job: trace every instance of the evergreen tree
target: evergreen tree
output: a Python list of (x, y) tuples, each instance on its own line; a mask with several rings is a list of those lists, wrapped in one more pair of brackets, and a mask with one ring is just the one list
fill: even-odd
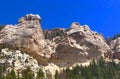
[(60, 79), (60, 77), (58, 71), (56, 69), (55, 76), (54, 75), (55, 79)]
[(67, 76), (66, 74), (66, 79), (120, 79), (120, 63), (118, 64), (117, 64), (114, 62), (105, 62), (102, 57), (101, 59), (97, 61), (93, 60), (91, 64), (88, 66), (83, 66), (85, 67), (81, 66), (72, 67), (74, 68), (71, 70), (68, 68), (67, 67), (66, 72)]
[(3, 77), (3, 74), (2, 76), (3, 70), (2, 65), (0, 65), (0, 79), (4, 78)]
[(43, 73), (42, 69), (39, 69), (38, 73), (37, 71), (37, 79), (43, 79), (44, 77), (44, 71)]
[(17, 79), (17, 76), (13, 69), (9, 72), (8, 70), (8, 73), (6, 77), (4, 78), (7, 79)]
[(52, 76), (53, 75), (49, 72), (47, 72), (46, 75), (48, 79), (53, 79)]
[(27, 69), (23, 70), (22, 75), (22, 79), (34, 79), (34, 73), (29, 66)]

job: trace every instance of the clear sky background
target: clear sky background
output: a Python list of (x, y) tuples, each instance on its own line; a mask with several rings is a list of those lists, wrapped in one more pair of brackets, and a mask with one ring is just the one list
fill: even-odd
[(0, 3), (0, 24), (17, 24), (17, 22), (20, 17), (25, 15), (29, 13), (38, 14), (41, 16), (42, 20), (42, 28), (45, 29), (50, 29), (58, 27), (68, 28), (72, 22), (80, 22), (81, 26), (82, 25), (86, 24), (90, 26), (91, 29), (98, 32), (98, 33), (102, 33), (105, 37), (112, 36), (115, 34), (120, 33), (120, 0), (1, 0)]

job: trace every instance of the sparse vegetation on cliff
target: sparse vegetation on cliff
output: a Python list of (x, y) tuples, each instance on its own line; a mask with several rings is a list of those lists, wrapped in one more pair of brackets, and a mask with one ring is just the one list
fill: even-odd
[[(100, 59), (100, 61), (99, 59), (97, 63), (94, 59), (93, 62), (88, 66), (81, 66), (83, 65), (79, 66), (73, 67), (73, 69), (68, 68), (65, 70), (63, 70), (63, 72), (59, 74), (57, 70), (54, 76), (55, 78), (56, 79), (120, 79), (120, 63), (118, 64), (117, 64), (114, 62), (106, 62), (102, 59)], [(32, 72), (29, 66), (27, 69), (23, 70), (22, 75), (20, 78), (19, 74), (15, 74), (14, 70), (11, 70), (6, 76), (4, 75), (0, 72), (0, 77), (3, 79), (46, 79), (45, 77), (45, 75), (42, 70), (40, 70), (37, 72), (37, 76), (35, 78), (35, 75), (33, 71)], [(48, 78), (47, 79), (52, 79), (52, 77), (50, 74), (49, 76), (46, 74)], [(1, 72), (1, 68), (0, 66), (0, 70)]]

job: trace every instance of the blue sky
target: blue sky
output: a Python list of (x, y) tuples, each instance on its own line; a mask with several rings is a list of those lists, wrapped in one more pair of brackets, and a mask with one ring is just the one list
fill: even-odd
[(120, 33), (120, 0), (1, 0), (0, 3), (0, 24), (17, 24), (17, 22), (20, 17), (25, 15), (29, 13), (38, 14), (41, 16), (42, 20), (42, 28), (45, 29), (50, 29), (58, 27), (68, 28), (72, 22), (80, 22), (81, 26), (82, 25), (86, 24), (90, 26), (91, 29), (98, 32), (98, 33), (102, 33), (105, 37), (111, 36), (117, 33)]

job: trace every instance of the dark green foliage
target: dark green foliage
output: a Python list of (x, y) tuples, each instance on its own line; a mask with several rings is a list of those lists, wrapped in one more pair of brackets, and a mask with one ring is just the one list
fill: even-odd
[(118, 34), (114, 35), (111, 39), (113, 40), (119, 37), (120, 37), (120, 34)]
[(46, 75), (48, 79), (52, 79), (52, 74), (49, 72), (47, 72)]
[(12, 71), (8, 72), (7, 76), (4, 77), (4, 79), (17, 79), (17, 75), (15, 74), (14, 70), (10, 70)]
[(22, 79), (34, 79), (34, 73), (29, 66), (27, 69), (23, 70), (22, 75)]
[(0, 79), (4, 78), (3, 77), (2, 72), (3, 74), (3, 68), (1, 64), (0, 66)]
[(15, 72), (13, 71), (15, 70), (11, 70), (10, 74), (12, 77), (12, 79), (16, 79), (17, 77)]
[(54, 74), (55, 79), (60, 79), (60, 77), (58, 71), (56, 69), (55, 76)]
[(44, 33), (45, 39), (49, 39), (50, 40), (58, 36), (64, 36), (66, 34), (65, 31), (56, 29), (51, 30), (43, 31)]
[[(3, 70), (1, 68), (3, 67), (0, 67), (0, 79), (45, 79), (44, 76), (44, 74), (42, 70), (41, 69), (37, 72), (37, 76), (35, 77), (34, 73), (29, 66), (27, 69), (23, 70), (22, 75), (21, 77), (19, 72), (18, 74), (17, 72), (17, 75), (14, 70), (14, 69), (10, 71), (7, 71), (9, 72), (5, 75), (1, 75), (3, 74)], [(51, 79), (53, 78), (48, 78)]]
[[(55, 78), (56, 79), (120, 79), (120, 63), (118, 64), (116, 64), (116, 63), (112, 61), (113, 62), (105, 62), (102, 58), (99, 60), (93, 60), (91, 64), (88, 66), (81, 66), (83, 65), (74, 67), (73, 68), (72, 70), (68, 68), (65, 70), (64, 71), (65, 76), (64, 74), (64, 76), (61, 76), (58, 72), (57, 70), (54, 76)], [(40, 79), (45, 79), (44, 76), (44, 74), (42, 70), (40, 69), (37, 73), (37, 74), (36, 78), (35, 77), (34, 73), (29, 66), (27, 69), (23, 70), (22, 75), (20, 78), (19, 73), (16, 75), (14, 71), (15, 70), (12, 70), (9, 72), (8, 73), (5, 77), (5, 75), (2, 75), (3, 70), (1, 69), (4, 67), (0, 67), (0, 79)], [(48, 79), (52, 79), (52, 75), (49, 73), (46, 74), (47, 78)]]
[(77, 66), (75, 67), (71, 70), (68, 68), (67, 67), (66, 72), (67, 76), (66, 74), (66, 79), (120, 79), (120, 63), (118, 64), (117, 64), (113, 62), (106, 63), (103, 59), (101, 59), (97, 62), (96, 63), (94, 59), (93, 62), (88, 66), (82, 67), (84, 66)]
[(43, 79), (44, 77), (44, 71), (43, 73), (42, 69), (39, 69), (38, 73), (37, 71), (37, 79)]

